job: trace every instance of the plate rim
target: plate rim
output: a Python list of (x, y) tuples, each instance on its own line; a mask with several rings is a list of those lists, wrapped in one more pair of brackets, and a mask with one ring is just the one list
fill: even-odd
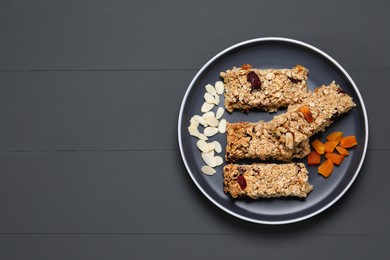
[[(360, 172), (362, 166), (367, 152), (369, 132), (368, 118), (366, 108), (362, 97), (359, 90), (351, 77), (348, 73), (338, 62), (325, 52), (309, 44), (302, 41), (283, 37), (261, 37), (240, 42), (229, 47), (223, 50), (218, 53), (204, 64), (191, 81), (185, 93), (180, 107), (178, 121), (178, 140), (181, 156), (186, 169), (192, 180), (201, 192), (215, 205), (227, 213), (236, 217), (253, 223), (273, 225), (276, 225), (293, 223), (305, 220), (321, 213), (337, 202), (348, 190), (354, 182)], [(195, 83), (205, 70), (218, 58), (232, 50), (240, 47), (246, 45), (259, 42), (266, 42), (268, 41), (277, 41), (287, 43), (292, 43), (312, 50), (326, 58), (332, 63), (345, 75), (352, 85), (360, 102), (363, 113), (365, 130), (366, 135), (365, 136), (363, 152), (356, 170), (350, 181), (336, 197), (324, 206), (313, 212), (300, 217), (285, 220), (275, 221), (269, 221), (252, 218), (238, 214), (221, 205), (205, 191), (195, 178), (187, 162), (183, 147), (181, 130), (183, 113), (184, 108), (190, 92), (192, 89)]]

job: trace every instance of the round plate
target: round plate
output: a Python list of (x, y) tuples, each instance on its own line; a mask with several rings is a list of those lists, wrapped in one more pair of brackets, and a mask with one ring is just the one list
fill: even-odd
[[(186, 92), (181, 105), (178, 124), (178, 138), (181, 154), (185, 165), (193, 181), (204, 195), (221, 209), (239, 218), (253, 222), (267, 224), (282, 224), (300, 221), (313, 216), (325, 210), (337, 201), (349, 188), (357, 176), (364, 160), (368, 142), (368, 122), (367, 115), (363, 101), (358, 89), (350, 76), (334, 59), (320, 50), (308, 44), (295, 40), (275, 37), (254, 39), (237, 44), (222, 51), (205, 64), (192, 81)], [(214, 85), (216, 81), (221, 80), (219, 73), (235, 66), (239, 67), (243, 64), (251, 64), (255, 68), (265, 69), (270, 68), (292, 68), (298, 63), (309, 69), (308, 89), (313, 90), (318, 86), (330, 84), (333, 80), (341, 86), (344, 91), (352, 97), (357, 106), (348, 113), (336, 119), (334, 123), (323, 133), (313, 136), (312, 140), (319, 138), (324, 141), (326, 135), (334, 131), (342, 131), (346, 135), (355, 135), (358, 142), (357, 146), (349, 150), (350, 154), (340, 166), (336, 166), (331, 176), (326, 179), (317, 173), (317, 166), (308, 166), (309, 174), (309, 180), (315, 189), (304, 199), (294, 198), (283, 198), (252, 200), (246, 199), (233, 199), (223, 192), (223, 165), (216, 168), (217, 172), (214, 176), (207, 176), (201, 172), (201, 168), (204, 164), (196, 145), (198, 139), (189, 135), (188, 128), (192, 115), (202, 115), (200, 109), (204, 101), (205, 85), (210, 84)], [(275, 113), (270, 113), (259, 111), (250, 112), (246, 114), (238, 111), (231, 113), (225, 112), (223, 116), (228, 122), (248, 121), (255, 122), (262, 120), (269, 121), (277, 114), (284, 113), (285, 108)], [(226, 136), (222, 133), (210, 138), (210, 140), (217, 140), (226, 148)], [(223, 94), (219, 106), (223, 106)], [(306, 159), (296, 160), (306, 163)], [(224, 157), (225, 149), (220, 156)]]

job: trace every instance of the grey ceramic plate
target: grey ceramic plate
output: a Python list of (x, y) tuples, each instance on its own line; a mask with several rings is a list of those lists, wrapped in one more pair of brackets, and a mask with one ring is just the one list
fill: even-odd
[[(356, 85), (346, 71), (331, 57), (315, 47), (296, 40), (275, 37), (254, 39), (237, 44), (219, 53), (203, 66), (193, 79), (184, 96), (180, 111), (178, 125), (178, 138), (182, 158), (190, 176), (202, 193), (217, 206), (228, 213), (245, 220), (258, 223), (269, 224), (282, 224), (300, 221), (313, 216), (323, 211), (335, 203), (349, 188), (357, 176), (364, 160), (368, 141), (368, 120), (363, 100)], [(357, 107), (347, 114), (339, 118), (327, 129), (325, 133), (316, 135), (311, 139), (318, 138), (325, 139), (325, 135), (334, 131), (342, 131), (347, 135), (356, 135), (358, 146), (350, 150), (350, 154), (340, 166), (336, 167), (332, 175), (328, 178), (324, 178), (318, 174), (316, 166), (309, 166), (309, 181), (315, 187), (306, 199), (289, 198), (253, 200), (234, 200), (228, 195), (223, 192), (223, 180), (222, 171), (223, 165), (217, 168), (217, 173), (212, 176), (205, 176), (200, 169), (204, 164), (196, 145), (197, 138), (190, 136), (187, 129), (190, 123), (191, 117), (196, 114), (201, 114), (200, 109), (203, 103), (204, 88), (206, 84), (213, 84), (220, 79), (219, 73), (235, 66), (237, 67), (248, 63), (257, 68), (291, 68), (299, 63), (309, 69), (309, 76), (308, 85), (311, 90), (323, 84), (327, 85), (334, 80), (339, 84), (346, 93), (353, 97)], [(239, 112), (227, 113), (223, 116), (228, 122), (270, 120), (275, 114), (257, 111), (246, 114)], [(223, 148), (226, 144), (225, 135), (220, 134), (210, 139), (221, 141)], [(223, 97), (219, 105), (223, 107)], [(280, 110), (277, 114), (286, 112), (284, 110)]]

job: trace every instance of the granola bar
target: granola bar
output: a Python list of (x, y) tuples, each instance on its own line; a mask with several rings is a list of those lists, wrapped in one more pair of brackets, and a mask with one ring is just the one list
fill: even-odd
[(247, 165), (229, 164), (224, 167), (224, 192), (230, 194), (233, 198), (242, 197), (248, 197), (253, 199), (279, 197), (295, 196), (296, 197), (306, 197), (308, 193), (312, 191), (313, 187), (308, 180), (308, 171), (303, 163), (288, 163), (286, 164), (257, 164)]
[[(326, 127), (330, 125), (337, 116), (347, 112), (355, 106), (355, 104), (350, 96), (345, 93), (341, 89), (336, 83), (332, 82), (329, 86), (322, 86), (318, 88), (307, 97), (302, 103), (289, 106), (286, 113), (275, 116), (271, 121), (267, 122), (250, 123), (246, 122), (232, 123), (228, 123), (226, 128), (227, 136), (226, 159), (229, 162), (244, 158), (257, 158), (264, 160), (272, 158), (283, 161), (290, 161), (294, 158), (304, 158), (310, 151), (308, 139), (317, 132), (324, 131)], [(302, 112), (302, 108), (309, 111), (312, 121)]]
[[(307, 80), (308, 70), (301, 65), (297, 65), (291, 69), (268, 69), (262, 70), (253, 68), (249, 65), (244, 65), (240, 68), (234, 68), (225, 72), (221, 72), (220, 75), (223, 79), (225, 87), (225, 107), (230, 113), (235, 109), (241, 110), (246, 112), (256, 108), (271, 112), (277, 111), (281, 107), (286, 107), (292, 104), (301, 102), (307, 95)], [(255, 77), (259, 85), (252, 85), (250, 75)]]

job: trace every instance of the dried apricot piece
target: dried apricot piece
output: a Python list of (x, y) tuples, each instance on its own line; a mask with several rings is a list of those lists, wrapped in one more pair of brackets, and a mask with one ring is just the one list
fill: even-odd
[(308, 165), (315, 165), (320, 164), (321, 158), (321, 153), (320, 155), (317, 151), (313, 151), (309, 153), (308, 158)]
[(349, 155), (349, 154), (348, 150), (340, 146), (337, 146), (336, 149), (340, 154), (340, 155), (344, 156), (344, 157)]
[(252, 65), (250, 64), (242, 64), (241, 68), (245, 70), (250, 70), (252, 67)]
[(333, 164), (340, 165), (342, 162), (344, 158), (343, 156), (335, 153), (326, 153), (325, 156), (328, 160), (330, 160)]
[(345, 136), (340, 139), (340, 146), (344, 148), (350, 148), (357, 145), (356, 137), (354, 136)]
[(339, 141), (343, 135), (343, 132), (336, 132), (338, 131), (334, 132), (328, 135), (326, 138), (328, 141)]
[(329, 160), (328, 159), (324, 161), (318, 168), (318, 173), (324, 176), (324, 177), (328, 177), (332, 172), (334, 167), (333, 163)]
[(338, 145), (339, 141), (328, 141), (324, 143), (325, 147), (325, 152), (330, 153), (332, 153), (336, 147)]
[(325, 150), (325, 145), (318, 139), (317, 139), (313, 141), (312, 145), (315, 150), (320, 154), (324, 154)]
[(311, 112), (309, 107), (306, 105), (303, 106), (299, 109), (302, 114), (303, 114), (305, 118), (308, 123), (312, 123), (314, 120), (314, 119)]

